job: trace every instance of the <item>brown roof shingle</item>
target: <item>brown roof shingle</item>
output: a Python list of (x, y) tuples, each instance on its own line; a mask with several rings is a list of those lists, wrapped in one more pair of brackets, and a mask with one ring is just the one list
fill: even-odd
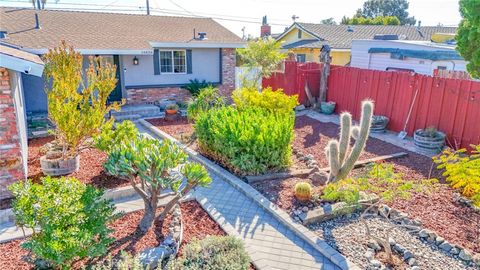
[[(61, 40), (65, 40), (77, 49), (122, 50), (138, 50), (151, 49), (149, 42), (169, 42), (182, 43), (187, 42), (218, 43), (242, 43), (241, 39), (233, 33), (212, 19), (204, 18), (179, 17), (109, 13), (72, 11), (40, 10), (10, 8), (0, 8), (0, 29), (8, 32), (7, 39), (9, 43), (32, 49), (46, 49), (58, 46)], [(193, 40), (193, 34), (194, 28), (197, 32), (206, 32), (208, 39), (200, 41)], [(35, 29), (35, 13), (39, 14), (40, 29)]]
[[(350, 26), (344, 25), (331, 25), (307, 23), (302, 23), (298, 22), (297, 25), (309, 32), (326, 41), (332, 48), (343, 49), (347, 49), (351, 48), (352, 40), (357, 39), (373, 39), (374, 35), (379, 34), (394, 34), (398, 35), (400, 39), (411, 40), (421, 40), (430, 41), (433, 33), (455, 33), (457, 29), (456, 27), (447, 27), (425, 26), (417, 28), (417, 26), (403, 26), (381, 25), (354, 25)], [(348, 28), (352, 29), (354, 31), (347, 31)], [(308, 44), (311, 46), (315, 44)]]

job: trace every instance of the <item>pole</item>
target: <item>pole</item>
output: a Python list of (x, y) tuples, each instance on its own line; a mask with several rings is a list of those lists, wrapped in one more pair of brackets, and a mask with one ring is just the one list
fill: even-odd
[(146, 3), (147, 15), (150, 15), (150, 11), (149, 0), (146, 0)]

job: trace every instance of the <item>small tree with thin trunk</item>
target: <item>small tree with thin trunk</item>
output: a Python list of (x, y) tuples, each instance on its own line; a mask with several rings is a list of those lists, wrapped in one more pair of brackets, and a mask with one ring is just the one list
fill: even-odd
[(259, 88), (258, 83), (262, 78), (262, 77), (269, 78), (274, 71), (282, 61), (286, 58), (287, 54), (281, 50), (281, 43), (270, 37), (268, 38), (248, 42), (247, 47), (242, 49), (237, 50), (238, 53), (242, 61), (247, 68), (251, 72), (257, 68), (261, 69), (257, 72), (252, 77), (247, 79), (248, 75), (242, 78), (242, 86)]
[(480, 78), (480, 1), (476, 0), (475, 1), (469, 0), (459, 0), (460, 8), (460, 12), (463, 18), (459, 26), (456, 37), (457, 43), (457, 49), (463, 58), (468, 61), (467, 69), (472, 78)]
[[(171, 198), (158, 218), (162, 221), (170, 211), (179, 201), (184, 195), (197, 186), (207, 187), (211, 183), (211, 179), (203, 166), (197, 163), (192, 163), (187, 161), (187, 156), (183, 150), (168, 140), (161, 141), (144, 137), (141, 135), (137, 134), (136, 138), (131, 138), (127, 141), (124, 141), (111, 149), (108, 154), (108, 158), (104, 166), (107, 172), (118, 177), (128, 180), (132, 186), (144, 201), (145, 207), (145, 211), (139, 225), (139, 230), (144, 233), (147, 232), (152, 225), (156, 215), (156, 211), (159, 200), (171, 196)], [(160, 194), (169, 189), (173, 190), (174, 196), (168, 193)]]

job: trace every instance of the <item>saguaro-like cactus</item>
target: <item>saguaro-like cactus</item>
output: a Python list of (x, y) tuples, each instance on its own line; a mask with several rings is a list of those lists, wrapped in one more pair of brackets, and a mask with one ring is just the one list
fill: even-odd
[[(359, 126), (352, 126), (352, 117), (350, 113), (345, 112), (340, 115), (341, 121), (340, 141), (336, 140), (330, 140), (326, 148), (326, 155), (329, 162), (330, 168), (329, 182), (334, 182), (345, 178), (353, 168), (355, 163), (358, 159), (366, 144), (369, 135), (374, 107), (373, 101), (365, 100), (362, 103), (362, 112)], [(355, 139), (355, 143), (350, 151), (350, 141), (352, 137)]]

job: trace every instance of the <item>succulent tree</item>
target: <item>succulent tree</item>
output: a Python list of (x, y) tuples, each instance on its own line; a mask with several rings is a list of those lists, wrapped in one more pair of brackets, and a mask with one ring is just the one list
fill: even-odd
[[(154, 139), (147, 138), (137, 134), (136, 138), (132, 138), (121, 143), (109, 151), (109, 155), (107, 161), (104, 165), (107, 172), (129, 181), (132, 186), (144, 201), (145, 207), (144, 215), (139, 225), (140, 232), (147, 232), (151, 226), (155, 217), (158, 203), (161, 198), (171, 197), (170, 193), (162, 196), (161, 192), (170, 189), (174, 192), (174, 196), (169, 201), (160, 215), (158, 219), (163, 220), (168, 213), (178, 202), (181, 198), (196, 186), (206, 187), (211, 183), (211, 179), (203, 166), (197, 163), (191, 163), (187, 161), (187, 155), (179, 147), (167, 140), (161, 141)], [(183, 179), (186, 179), (185, 184)]]
[[(346, 112), (342, 113), (340, 117), (341, 121), (340, 141), (336, 140), (330, 140), (326, 148), (326, 155), (329, 162), (330, 169), (329, 182), (334, 182), (345, 178), (350, 173), (364, 148), (369, 135), (374, 107), (373, 101), (365, 100), (362, 103), (362, 109), (360, 122), (359, 126), (352, 126), (352, 117), (350, 113)], [(355, 141), (352, 149), (350, 149), (350, 143), (352, 137)]]

